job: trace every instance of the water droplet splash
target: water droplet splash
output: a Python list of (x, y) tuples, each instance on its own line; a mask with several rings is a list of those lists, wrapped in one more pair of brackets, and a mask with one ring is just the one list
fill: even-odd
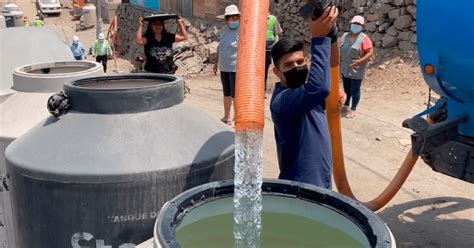
[(246, 131), (248, 132), (237, 133), (235, 143), (235, 164), (234, 168), (235, 176), (234, 180), (235, 186), (234, 201), (234, 227), (233, 231), (234, 235), (234, 248), (258, 248), (260, 243), (262, 203), (262, 197), (261, 192), (263, 167), (262, 157), (263, 151), (262, 149), (263, 137), (262, 133)]

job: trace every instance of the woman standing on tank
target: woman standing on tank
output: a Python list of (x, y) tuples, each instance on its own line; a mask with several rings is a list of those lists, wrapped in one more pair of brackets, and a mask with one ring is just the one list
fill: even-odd
[(153, 19), (148, 22), (148, 26), (144, 35), (143, 32), (143, 18), (140, 16), (138, 31), (136, 32), (135, 41), (137, 45), (144, 46), (146, 60), (144, 69), (148, 72), (170, 74), (174, 74), (176, 70), (176, 66), (173, 61), (173, 57), (174, 53), (173, 48), (173, 43), (183, 41), (187, 39), (187, 34), (184, 23), (183, 18), (178, 18), (177, 21), (180, 33), (176, 34), (168, 33), (165, 28), (164, 19), (158, 17)]

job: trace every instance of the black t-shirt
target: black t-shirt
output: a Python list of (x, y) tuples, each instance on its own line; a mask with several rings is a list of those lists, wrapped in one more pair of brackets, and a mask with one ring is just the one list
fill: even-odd
[(145, 37), (147, 40), (147, 44), (144, 46), (146, 58), (145, 70), (151, 72), (158, 73), (173, 74), (175, 71), (175, 66), (173, 61), (173, 57), (174, 53), (172, 46), (175, 41), (175, 34), (165, 33), (160, 41), (158, 41), (153, 37)]

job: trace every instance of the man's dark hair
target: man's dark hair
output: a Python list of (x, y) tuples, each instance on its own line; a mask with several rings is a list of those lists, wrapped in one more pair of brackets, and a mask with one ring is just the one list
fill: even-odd
[(277, 42), (273, 47), (271, 51), (271, 55), (275, 66), (278, 67), (279, 65), (279, 60), (284, 56), (287, 54), (299, 51), (303, 51), (304, 47), (304, 45), (301, 41), (293, 39), (282, 39)]

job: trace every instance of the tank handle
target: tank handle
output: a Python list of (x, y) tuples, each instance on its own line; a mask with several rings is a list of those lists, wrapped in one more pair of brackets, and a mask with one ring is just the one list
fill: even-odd
[(49, 113), (51, 113), (54, 117), (58, 118), (63, 115), (67, 113), (71, 108), (71, 103), (68, 96), (62, 91), (60, 92), (55, 94), (50, 97), (47, 102), (47, 106)]

